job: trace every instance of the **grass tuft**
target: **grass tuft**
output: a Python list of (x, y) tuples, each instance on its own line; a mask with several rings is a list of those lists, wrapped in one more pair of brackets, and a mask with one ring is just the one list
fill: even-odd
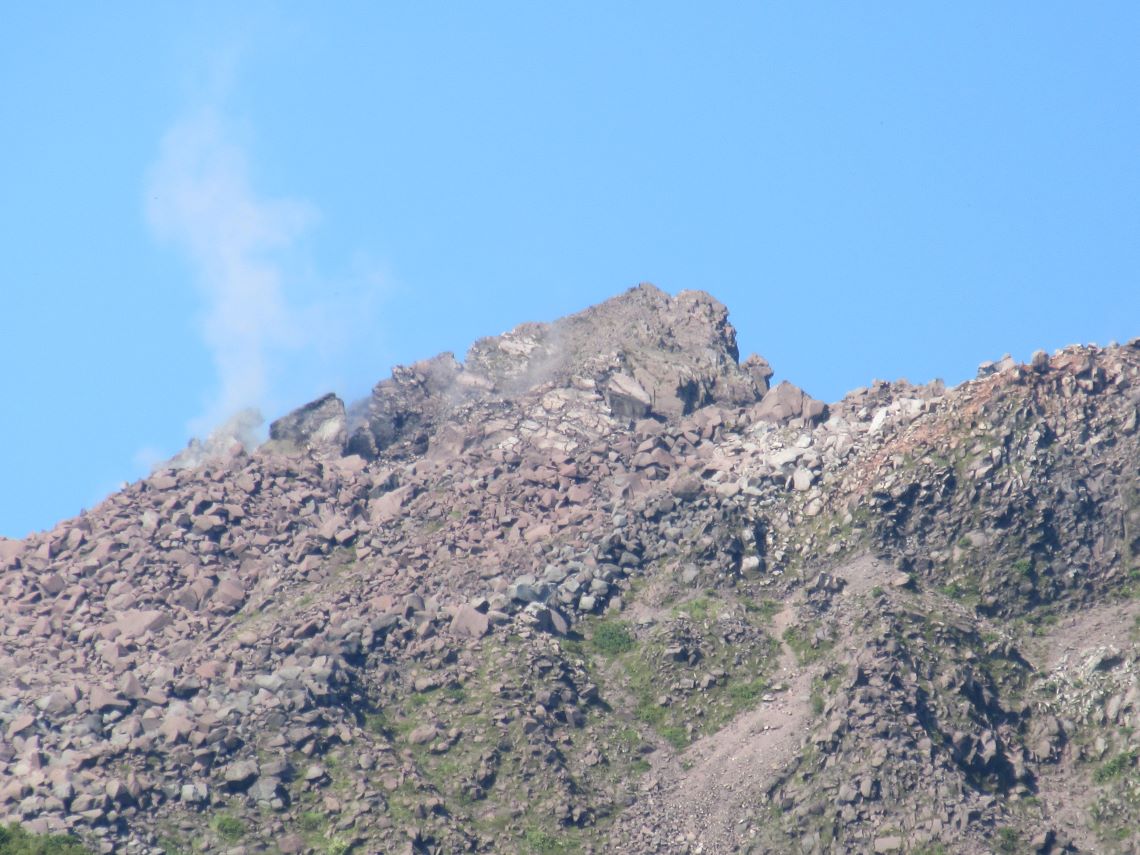
[(245, 827), (243, 823), (235, 817), (223, 814), (217, 817), (213, 823), (214, 830), (224, 839), (231, 842), (239, 840), (245, 834)]
[(599, 653), (608, 657), (614, 657), (634, 649), (635, 641), (624, 622), (613, 620), (603, 620), (596, 625), (590, 641), (591, 646)]
[(1106, 762), (1094, 772), (1093, 776), (1095, 781), (1102, 784), (1122, 776), (1135, 764), (1137, 757), (1137, 751), (1133, 750), (1119, 754)]
[(67, 835), (36, 835), (25, 830), (17, 822), (5, 827), (0, 825), (0, 855), (86, 855), (89, 851), (74, 837)]

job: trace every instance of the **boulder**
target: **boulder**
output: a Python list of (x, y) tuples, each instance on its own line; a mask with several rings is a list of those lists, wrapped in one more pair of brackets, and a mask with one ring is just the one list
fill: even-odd
[(123, 697), (119, 693), (109, 691), (100, 686), (93, 686), (87, 694), (87, 700), (88, 708), (95, 712), (106, 712), (112, 710), (124, 710), (130, 708), (131, 702)]
[(345, 445), (347, 424), (345, 404), (336, 394), (329, 393), (299, 408), (271, 423), (269, 430), (270, 441), (282, 446), (328, 454), (339, 454)]
[(165, 627), (171, 623), (171, 618), (169, 614), (160, 610), (128, 610), (120, 615), (114, 625), (121, 635), (131, 638), (142, 638)]
[(751, 354), (739, 367), (750, 377), (758, 394), (762, 396), (770, 389), (770, 380), (774, 373), (767, 360), (756, 354)]
[(25, 541), (8, 539), (4, 537), (0, 537), (0, 566), (7, 564), (14, 564), (19, 557), (25, 550)]
[(410, 743), (414, 745), (421, 745), (432, 741), (440, 733), (434, 724), (427, 723), (419, 726), (414, 729), (409, 733), (407, 738)]
[(760, 403), (752, 409), (752, 415), (755, 420), (781, 424), (800, 418), (812, 423), (824, 420), (827, 412), (827, 405), (806, 395), (802, 390), (784, 380), (766, 393)]
[(259, 772), (256, 762), (252, 760), (240, 760), (232, 763), (225, 768), (224, 779), (227, 789), (232, 792), (241, 792), (246, 790), (257, 780)]
[(481, 638), (488, 632), (489, 622), (487, 615), (478, 611), (470, 605), (464, 604), (458, 608), (450, 624), (450, 631), (456, 635), (469, 638)]
[(649, 414), (653, 403), (651, 396), (633, 377), (623, 373), (618, 373), (611, 377), (606, 386), (606, 399), (611, 411), (616, 418), (624, 420), (634, 420), (642, 418)]
[(390, 377), (377, 384), (368, 400), (348, 414), (354, 424), (345, 447), (346, 453), (373, 460), (385, 450), (398, 450), (398, 455), (423, 453), (448, 416), (469, 402), (493, 396), (513, 400), (546, 383), (564, 389), (587, 387), (602, 393), (616, 418), (634, 420), (650, 415), (672, 419), (715, 402), (735, 407), (752, 405), (767, 392), (771, 368), (760, 356), (739, 365), (735, 333), (724, 306), (706, 293), (686, 290), (674, 297), (646, 283), (600, 304), (551, 323), (525, 323), (502, 335), (478, 340), (469, 350), (462, 365), (450, 352), (409, 366), (397, 366)]

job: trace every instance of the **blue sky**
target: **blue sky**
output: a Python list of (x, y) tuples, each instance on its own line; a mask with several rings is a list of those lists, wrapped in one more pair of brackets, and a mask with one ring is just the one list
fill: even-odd
[(179, 448), (235, 406), (256, 405), (269, 419), (330, 389), (355, 399), (397, 364), (467, 347), (474, 338), (574, 311), (645, 280), (671, 291), (705, 288), (729, 306), (743, 351), (766, 355), (778, 374), (829, 400), (874, 378), (961, 381), (984, 359), (1140, 334), (1140, 4), (1103, 2), (811, 3), (369, 3), (51, 3), (6, 3), (0, 11), (0, 246), (3, 258), (0, 352), (5, 418), (0, 419), (0, 535), (21, 536), (77, 512)]

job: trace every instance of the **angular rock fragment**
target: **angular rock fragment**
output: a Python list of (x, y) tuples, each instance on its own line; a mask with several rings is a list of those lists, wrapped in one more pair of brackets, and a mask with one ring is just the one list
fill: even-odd
[(334, 394), (330, 393), (307, 404), (271, 423), (269, 430), (270, 440), (286, 447), (339, 455), (345, 443), (347, 426), (345, 404)]
[(471, 606), (466, 604), (459, 607), (452, 620), (450, 626), (451, 632), (459, 636), (471, 638), (482, 638), (489, 630), (489, 619), (486, 614), (480, 612)]

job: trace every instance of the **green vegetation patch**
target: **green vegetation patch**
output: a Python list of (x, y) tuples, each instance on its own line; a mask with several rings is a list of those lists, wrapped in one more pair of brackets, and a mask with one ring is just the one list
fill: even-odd
[(780, 612), (782, 608), (782, 604), (775, 600), (769, 599), (765, 599), (758, 603), (746, 597), (741, 597), (740, 600), (747, 614), (754, 619), (760, 625), (767, 625), (776, 614)]
[(811, 664), (822, 658), (833, 647), (833, 642), (816, 638), (817, 624), (809, 624), (788, 626), (783, 635), (783, 640), (794, 654), (801, 665)]
[(590, 641), (591, 647), (600, 654), (611, 658), (630, 651), (635, 647), (636, 641), (629, 631), (628, 627), (624, 622), (615, 620), (601, 620), (595, 626)]
[(6, 827), (0, 826), (0, 855), (89, 855), (89, 850), (82, 845), (79, 840), (71, 836), (58, 834), (42, 835), (33, 834), (22, 828), (19, 824), (14, 823)]
[[(743, 630), (753, 638), (746, 644), (747, 654), (742, 657), (739, 640), (728, 642), (721, 634), (723, 627), (704, 638), (683, 620), (658, 628), (642, 639), (634, 641), (623, 623), (610, 620), (596, 624), (588, 645), (603, 657), (614, 661), (609, 678), (618, 677), (622, 691), (631, 696), (633, 720), (652, 729), (676, 750), (681, 750), (700, 734), (715, 732), (742, 710), (753, 707), (769, 688), (767, 673), (776, 655), (776, 644), (750, 622), (735, 625), (734, 633)], [(675, 659), (668, 649), (677, 644), (696, 648), (699, 653), (696, 665)], [(705, 614), (710, 605), (704, 597), (677, 607), (687, 613)], [(598, 678), (605, 683), (608, 672), (601, 672)]]
[(1137, 756), (1136, 749), (1119, 754), (1107, 761), (1094, 772), (1093, 777), (1096, 782), (1102, 784), (1121, 777), (1136, 764)]
[(971, 582), (963, 580), (955, 580), (943, 586), (939, 589), (942, 594), (952, 599), (962, 602), (969, 602), (975, 600), (980, 596), (976, 585)]
[(701, 596), (685, 602), (677, 606), (673, 610), (674, 614), (686, 614), (695, 621), (700, 622), (704, 622), (715, 616), (713, 613), (714, 604), (710, 598), (706, 596)]
[(997, 831), (996, 840), (996, 848), (998, 852), (1005, 853), (1017, 853), (1023, 851), (1019, 836), (1015, 830), (1005, 826)]
[(523, 840), (525, 851), (534, 855), (561, 855), (579, 852), (580, 848), (575, 841), (569, 839), (563, 834), (556, 834), (537, 828), (532, 828), (525, 831)]
[(761, 677), (748, 680), (738, 680), (728, 683), (728, 696), (735, 704), (745, 707), (753, 705), (769, 687), (767, 679)]
[(842, 681), (843, 674), (838, 671), (829, 671), (824, 674), (815, 676), (812, 680), (810, 698), (811, 707), (815, 715), (819, 715), (824, 711), (826, 704), (826, 699), (837, 692)]
[(241, 839), (246, 830), (243, 822), (232, 815), (224, 814), (215, 818), (212, 824), (215, 831), (224, 839), (228, 841), (233, 842)]
[(315, 832), (322, 831), (326, 825), (326, 818), (321, 814), (314, 811), (303, 811), (298, 818), (298, 825), (301, 830), (305, 832)]

